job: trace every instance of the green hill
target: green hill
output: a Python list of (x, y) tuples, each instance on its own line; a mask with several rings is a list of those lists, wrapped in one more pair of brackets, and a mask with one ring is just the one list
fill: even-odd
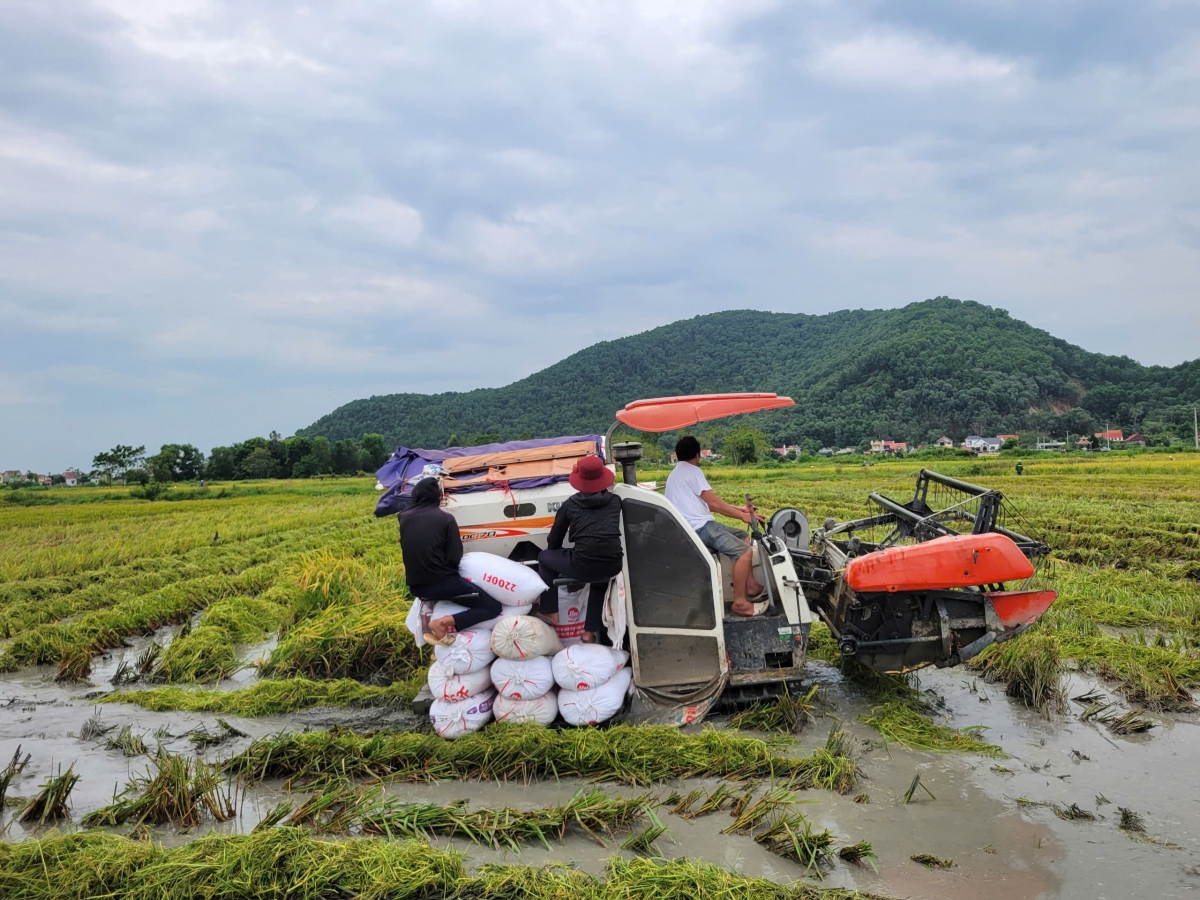
[(505, 438), (604, 431), (616, 410), (636, 398), (763, 389), (793, 396), (795, 409), (755, 415), (752, 422), (776, 440), (844, 446), (875, 436), (914, 441), (1034, 429), (1059, 434), (1088, 432), (1105, 424), (1152, 433), (1163, 439), (1191, 434), (1191, 403), (1200, 397), (1200, 359), (1171, 368), (1142, 365), (1128, 358), (1090, 353), (988, 306), (941, 297), (897, 309), (840, 311), (820, 316), (739, 310), (699, 316), (625, 338), (593, 345), (535, 374), (504, 387), (433, 395), (398, 393), (350, 402), (297, 433), (336, 440), (379, 431), (391, 445), (442, 447), (454, 435), (467, 444), (477, 435), (492, 434)]

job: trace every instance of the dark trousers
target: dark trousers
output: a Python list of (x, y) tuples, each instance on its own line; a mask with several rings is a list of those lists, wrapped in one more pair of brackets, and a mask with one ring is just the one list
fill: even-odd
[[(457, 575), (429, 585), (409, 585), (409, 589), (413, 596), (429, 602), (450, 601), (469, 609), (453, 616), (456, 631), (460, 631), (482, 622), (500, 616), (503, 608), (500, 602), (492, 598), (476, 586)], [(462, 597), (458, 595), (473, 593), (474, 597)]]
[(544, 614), (558, 613), (558, 588), (552, 586), (553, 578), (564, 577), (590, 585), (584, 630), (594, 634), (599, 633), (602, 627), (603, 601), (610, 579), (620, 573), (622, 560), (618, 557), (606, 566), (576, 560), (569, 549), (548, 549), (540, 552), (538, 559), (538, 572), (543, 581), (552, 587), (541, 596), (540, 611)]

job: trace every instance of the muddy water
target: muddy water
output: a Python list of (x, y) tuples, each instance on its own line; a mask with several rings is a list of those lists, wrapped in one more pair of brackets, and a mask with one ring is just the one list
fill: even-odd
[[(870, 840), (878, 856), (878, 870), (839, 863), (825, 874), (825, 883), (902, 897), (1055, 898), (1196, 897), (1200, 892), (1200, 836), (1200, 724), (1166, 718), (1147, 736), (1116, 738), (1105, 729), (1078, 721), (1079, 706), (1050, 722), (1010, 701), (1001, 691), (960, 672), (925, 673), (922, 684), (944, 699), (951, 724), (988, 726), (987, 737), (1012, 756), (998, 761), (965, 754), (932, 754), (893, 747), (869, 749), (863, 755), (865, 804), (822, 791), (807, 792), (804, 814), (845, 843)], [(88, 700), (95, 687), (54, 685), (50, 668), (0, 676), (0, 758), (8, 759), (19, 743), (34, 759), (14, 784), (9, 793), (29, 797), (47, 774), (73, 762), (82, 778), (72, 798), (76, 818), (106, 803), (146, 761), (103, 749), (103, 741), (81, 742), (75, 735), (96, 706)], [(747, 837), (721, 834), (731, 819), (723, 812), (689, 821), (659, 810), (669, 834), (657, 843), (664, 856), (700, 857), (744, 874), (786, 881), (807, 876), (802, 866), (772, 855)], [(409, 801), (466, 799), (475, 805), (525, 808), (562, 803), (584, 785), (568, 780), (528, 785), (461, 783), (386, 786), (388, 793)], [(310, 710), (283, 718), (226, 719), (247, 734), (205, 752), (212, 759), (239, 751), (253, 738), (283, 730), (344, 724), (365, 728), (413, 726), (411, 714), (373, 710)], [(152, 748), (157, 740), (175, 752), (193, 752), (186, 733), (198, 727), (216, 729), (216, 715), (152, 712), (121, 704), (98, 707), (105, 726), (133, 725)], [(466, 851), (473, 862), (567, 862), (598, 875), (617, 848), (574, 834), (551, 848), (531, 847), (518, 854), (485, 850), (462, 841), (437, 841)], [(879, 735), (853, 721), (868, 705), (854, 685), (843, 683), (835, 670), (814, 663), (808, 668), (829, 708), (801, 738), (802, 748), (816, 746), (839, 720), (864, 741), (877, 741)], [(256, 787), (244, 798), (238, 818), (215, 829), (234, 833), (248, 831), (283, 798), (300, 803), (306, 794), (288, 795), (278, 783)], [(1148, 832), (1176, 844), (1180, 850), (1135, 841), (1117, 828), (1119, 805), (1143, 814)], [(1081, 806), (1103, 817), (1093, 822), (1062, 821), (1049, 809), (1017, 806), (1017, 797)], [(908, 859), (920, 852), (956, 861), (950, 870), (930, 871)], [(916, 772), (936, 799), (921, 792), (907, 805), (902, 799)], [(97, 668), (92, 680), (101, 685), (120, 660), (116, 654)], [(660, 795), (718, 784), (699, 781), (655, 789)], [(4, 817), (10, 839), (36, 834), (11, 821), (11, 809)], [(166, 832), (158, 837), (169, 844), (189, 840), (194, 834)], [(1096, 685), (1075, 680), (1072, 696)], [(609, 785), (606, 790), (628, 794), (639, 792)], [(1112, 802), (1097, 806), (1098, 793)]]

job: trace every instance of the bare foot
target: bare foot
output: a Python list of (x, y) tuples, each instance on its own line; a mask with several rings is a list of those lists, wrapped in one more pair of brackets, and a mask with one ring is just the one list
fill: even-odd
[(596, 643), (596, 638), (594, 633), (585, 630), (582, 635), (581, 639), (583, 643), (593, 644)]
[(454, 620), (452, 616), (444, 616), (430, 621), (429, 625), (429, 629), (434, 636), (439, 639), (445, 638), (448, 633), (454, 629)]
[(765, 591), (765, 586), (761, 585), (751, 576), (747, 579), (747, 586), (746, 590), (747, 596), (757, 596)]
[(731, 606), (733, 612), (740, 615), (747, 616), (755, 615), (755, 610), (753, 604), (745, 598), (735, 598)]

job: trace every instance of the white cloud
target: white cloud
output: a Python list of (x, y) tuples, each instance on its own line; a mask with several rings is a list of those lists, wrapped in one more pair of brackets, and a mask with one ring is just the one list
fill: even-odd
[(966, 45), (948, 45), (926, 37), (898, 32), (872, 32), (822, 49), (810, 60), (809, 69), (818, 77), (850, 84), (900, 90), (917, 89), (954, 85), (997, 84), (1011, 81), (1017, 73), (1017, 64), (1013, 61), (980, 53)]
[(387, 243), (410, 246), (420, 238), (423, 230), (421, 214), (412, 207), (389, 198), (362, 196), (345, 205), (333, 208), (327, 216), (333, 222), (347, 225), (364, 234)]
[[(13, 0), (0, 6), (0, 31), (9, 36), (0, 113), (0, 319), (8, 331), (0, 362), (0, 393), (34, 385), (71, 393), (74, 409), (23, 403), (0, 430), (5, 454), (66, 443), (62, 465), (96, 452), (89, 440), (222, 442), (272, 427), (288, 431), (359, 395), (506, 384), (597, 340), (717, 309), (753, 307), (802, 312), (901, 304), (943, 292), (1002, 306), (1087, 347), (1169, 364), (1196, 355), (1200, 332), (1194, 297), (1200, 266), (1200, 106), (1196, 105), (1200, 14), (1182, 4), (1152, 8), (969, 3), (947, 18), (919, 4), (780, 3), (775, 0), (547, 0), (427, 0), (401, 4), (188, 0)], [(80, 409), (106, 410), (81, 438)], [(115, 384), (128, 401), (118, 418), (106, 402)], [(160, 384), (178, 384), (182, 394), (161, 403)], [(604, 309), (601, 323), (577, 311)]]

